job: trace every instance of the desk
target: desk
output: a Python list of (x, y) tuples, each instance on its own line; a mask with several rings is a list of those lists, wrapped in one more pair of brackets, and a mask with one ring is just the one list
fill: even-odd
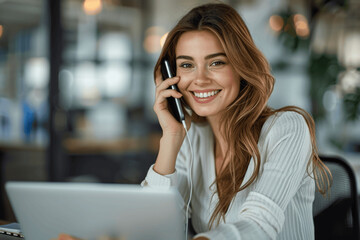
[(80, 154), (87, 153), (85, 154), (112, 153), (119, 153), (133, 151), (141, 151), (145, 150), (157, 153), (159, 148), (159, 144), (161, 136), (161, 134), (148, 134), (150, 135), (139, 137), (129, 137), (118, 139), (109, 140), (93, 139), (67, 138), (63, 140), (63, 145), (65, 149), (68, 154)]

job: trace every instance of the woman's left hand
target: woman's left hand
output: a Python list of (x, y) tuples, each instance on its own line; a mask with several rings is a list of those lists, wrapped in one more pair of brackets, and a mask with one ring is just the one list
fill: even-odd
[(83, 240), (78, 238), (77, 238), (64, 233), (61, 233), (61, 235), (60, 233), (56, 239), (50, 239), (53, 240)]

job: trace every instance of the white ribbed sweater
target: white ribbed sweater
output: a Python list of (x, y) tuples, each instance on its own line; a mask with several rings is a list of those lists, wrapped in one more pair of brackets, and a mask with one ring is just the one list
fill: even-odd
[[(306, 123), (302, 116), (293, 112), (285, 112), (272, 116), (267, 120), (262, 128), (258, 144), (261, 157), (260, 173), (258, 179), (247, 188), (236, 195), (227, 212), (224, 223), (223, 220), (218, 227), (209, 230), (208, 223), (218, 200), (217, 193), (211, 198), (216, 188), (216, 184), (212, 185), (215, 179), (214, 138), (210, 125), (200, 125), (192, 123), (189, 133), (194, 152), (194, 157), (192, 174), (193, 184), (193, 194), (191, 202), (191, 215), (193, 227), (199, 236), (204, 236), (210, 239), (248, 239), (309, 240), (314, 239), (314, 231), (312, 211), (312, 204), (314, 199), (315, 185), (314, 181), (307, 173), (307, 166), (311, 153), (311, 144), (309, 131)], [(164, 176), (157, 174), (151, 167), (142, 185), (155, 187), (160, 186), (176, 186), (186, 203), (190, 192), (189, 191), (187, 176), (191, 154), (188, 142), (185, 140), (178, 155), (176, 162), (176, 171), (172, 174)], [(254, 168), (254, 161), (251, 159), (243, 184), (250, 178)]]

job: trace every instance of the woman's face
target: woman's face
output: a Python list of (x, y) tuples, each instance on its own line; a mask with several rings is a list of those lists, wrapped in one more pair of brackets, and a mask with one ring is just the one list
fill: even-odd
[(240, 78), (231, 65), (219, 40), (216, 35), (209, 31), (190, 31), (181, 35), (176, 46), (176, 62), (177, 76), (181, 77), (178, 86), (186, 101), (193, 111), (199, 116), (208, 117), (216, 116), (228, 106), (237, 98), (240, 88)]

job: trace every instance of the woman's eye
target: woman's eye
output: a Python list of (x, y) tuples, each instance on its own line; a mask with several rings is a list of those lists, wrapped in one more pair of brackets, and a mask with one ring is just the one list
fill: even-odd
[(184, 63), (180, 64), (180, 67), (183, 68), (191, 68), (192, 66), (192, 64), (188, 63)]
[(215, 61), (211, 63), (210, 66), (217, 66), (225, 64), (225, 62), (221, 61)]

